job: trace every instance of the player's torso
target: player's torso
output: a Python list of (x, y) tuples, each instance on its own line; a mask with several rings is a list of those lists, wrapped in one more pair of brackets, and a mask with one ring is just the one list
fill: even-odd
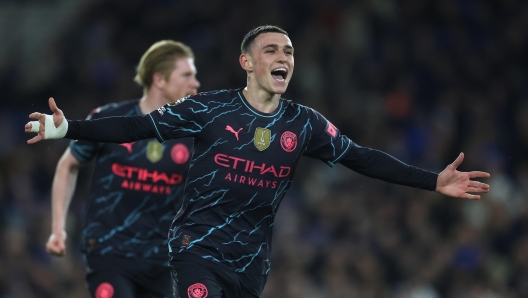
[[(207, 107), (211, 111), (201, 132), (196, 138), (195, 149), (186, 190), (184, 207), (174, 223), (173, 247), (191, 248), (194, 244), (210, 251), (202, 253), (202, 257), (224, 262), (239, 272), (250, 272), (265, 273), (270, 266), (261, 263), (262, 259), (267, 260), (271, 245), (271, 231), (276, 210), (285, 192), (289, 187), (296, 166), (308, 141), (311, 130), (308, 119), (302, 111), (283, 99), (276, 113), (263, 114), (250, 108), (247, 102), (233, 94), (231, 101), (220, 101), (217, 106)], [(259, 264), (254, 265), (247, 256), (253, 256)]]
[[(90, 192), (86, 205), (87, 209), (83, 234), (83, 250), (103, 255), (107, 253), (135, 257), (148, 257), (156, 255), (163, 259), (166, 259), (166, 245), (168, 228), (180, 206), (192, 147), (192, 139), (170, 140), (161, 144), (155, 138), (124, 144), (114, 144), (110, 143), (98, 144), (98, 148)], [(114, 116), (114, 114), (126, 114), (124, 107), (101, 116)]]
[[(275, 195), (281, 192), (289, 182), (296, 166), (302, 154), (311, 129), (307, 120), (303, 122), (303, 115), (283, 100), (279, 109), (275, 113), (269, 114), (258, 113), (249, 107), (240, 99), (235, 99), (232, 107), (226, 110), (238, 110), (223, 117), (221, 111), (217, 112), (218, 117), (211, 115), (213, 122), (205, 127), (197, 139), (189, 181), (199, 179), (202, 183), (192, 183), (188, 186), (200, 187), (200, 193), (208, 189), (209, 185), (208, 181), (216, 181), (215, 185), (224, 185), (228, 187), (231, 195), (238, 199), (255, 197), (251, 204), (255, 206), (262, 204), (273, 204)], [(238, 200), (237, 204), (246, 204)]]

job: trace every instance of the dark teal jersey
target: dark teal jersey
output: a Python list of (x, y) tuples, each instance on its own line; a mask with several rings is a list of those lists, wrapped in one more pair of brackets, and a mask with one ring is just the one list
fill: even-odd
[[(132, 258), (151, 258), (166, 262), (168, 258), (167, 234), (171, 223), (180, 207), (192, 148), (192, 139), (187, 138), (160, 143), (155, 138), (128, 143), (118, 144), (84, 141), (72, 141), (70, 148), (73, 155), (81, 162), (87, 162), (95, 158), (95, 169), (87, 202), (82, 239), (82, 251), (87, 254), (110, 255)], [(87, 119), (115, 116), (141, 115), (137, 99), (117, 104), (111, 104), (94, 110)]]
[(337, 163), (352, 146), (352, 142), (325, 118), (312, 109), (281, 98), (277, 110), (269, 114), (261, 113), (250, 106), (240, 90), (226, 90), (198, 94), (167, 105), (150, 114), (159, 142), (165, 142), (174, 138), (195, 137), (195, 148), (190, 167), (183, 205), (171, 227), (169, 245), (173, 254), (188, 252), (217, 263), (223, 264), (236, 272), (267, 274), (270, 267), (270, 256), (273, 226), (277, 209), (292, 180), (295, 169), (301, 156), (308, 156), (322, 160), (330, 165)]

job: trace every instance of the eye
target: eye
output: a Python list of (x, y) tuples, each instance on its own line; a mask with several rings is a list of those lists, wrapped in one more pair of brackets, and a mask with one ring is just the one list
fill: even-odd
[(266, 53), (275, 53), (275, 50), (266, 50)]

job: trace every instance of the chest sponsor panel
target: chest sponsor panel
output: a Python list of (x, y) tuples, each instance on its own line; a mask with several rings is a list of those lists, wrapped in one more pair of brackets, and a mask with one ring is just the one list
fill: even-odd
[(137, 167), (119, 164), (120, 163), (113, 163), (111, 167), (112, 173), (116, 176), (122, 178), (116, 181), (122, 189), (137, 191), (164, 194), (169, 194), (172, 186), (182, 184), (184, 177), (181, 173), (173, 173), (154, 170), (150, 170), (146, 168)]

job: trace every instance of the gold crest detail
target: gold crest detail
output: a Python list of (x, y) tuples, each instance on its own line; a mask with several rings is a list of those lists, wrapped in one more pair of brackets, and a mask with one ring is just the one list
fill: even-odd
[(258, 150), (262, 151), (268, 148), (270, 144), (271, 140), (271, 130), (263, 128), (257, 127), (255, 132), (254, 139), (254, 144)]
[(147, 144), (146, 154), (147, 158), (153, 163), (155, 163), (159, 161), (162, 157), (163, 153), (163, 145), (157, 141), (149, 141), (148, 146)]

